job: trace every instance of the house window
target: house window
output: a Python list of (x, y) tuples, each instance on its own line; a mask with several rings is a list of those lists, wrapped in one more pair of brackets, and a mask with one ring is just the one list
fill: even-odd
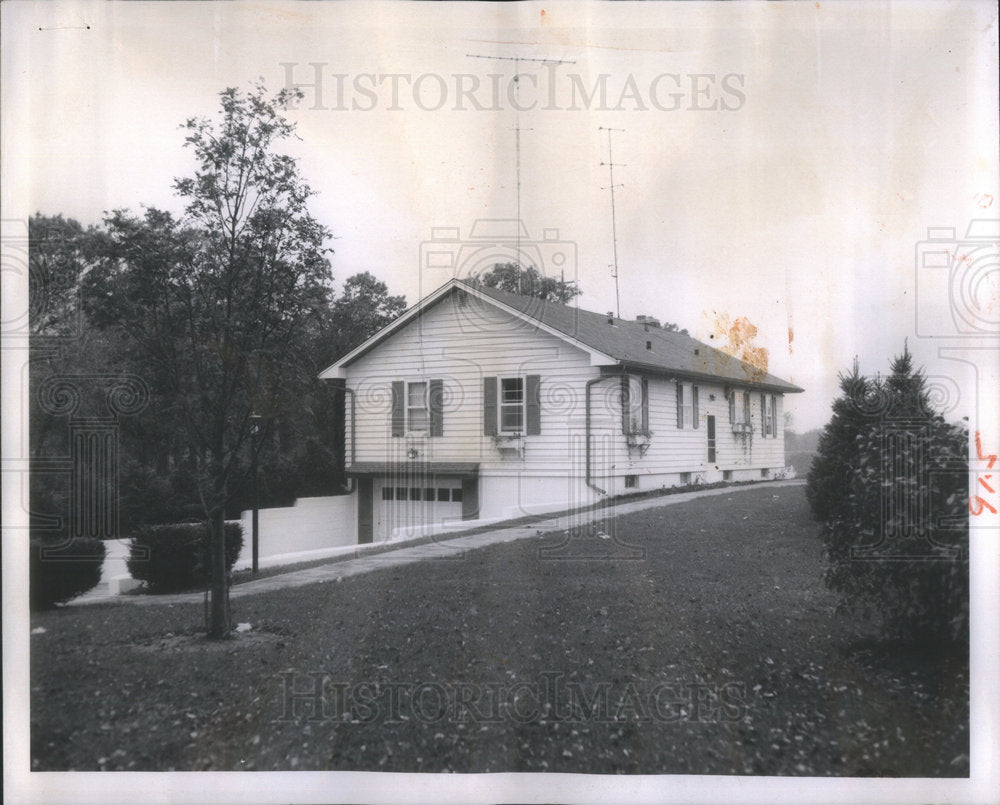
[(502, 432), (521, 432), (523, 428), (524, 410), (524, 383), (522, 378), (501, 378), (500, 427)]
[(770, 400), (770, 413), (771, 435), (777, 439), (777, 399), (775, 395), (771, 395)]
[(624, 484), (625, 488), (629, 489), (629, 488), (633, 489), (638, 487), (638, 476), (634, 474), (624, 476)]
[(392, 487), (382, 487), (382, 500), (390, 501), (394, 499), (394, 494), (393, 496), (394, 488)]
[(692, 386), (691, 390), (692, 410), (692, 422), (693, 428), (698, 429), (699, 427), (699, 388), (696, 386)]
[(732, 471), (730, 470), (724, 470), (723, 473), (723, 480), (726, 481), (731, 481), (732, 479)]
[(498, 434), (522, 434), (528, 436), (541, 434), (541, 397), (540, 390), (541, 380), (539, 375), (529, 374), (522, 377), (500, 378), (489, 376), (483, 378), (483, 435), (494, 436)]
[(751, 420), (750, 405), (751, 407), (751, 395), (749, 391), (743, 391), (739, 397), (735, 391), (730, 393), (729, 401), (730, 421), (733, 426), (734, 433), (743, 430), (748, 427)]
[(746, 391), (742, 392), (742, 397), (738, 396), (734, 390), (729, 393), (729, 422), (733, 425), (750, 425), (750, 392)]
[(409, 433), (416, 433), (434, 437), (443, 435), (443, 379), (432, 379), (412, 382), (391, 381), (391, 433), (393, 437), (402, 437)]
[(407, 386), (407, 431), (412, 432), (426, 432), (429, 428), (429, 414), (427, 402), (427, 382), (409, 382)]
[(640, 434), (648, 432), (648, 383), (646, 379), (637, 375), (628, 375), (622, 378), (622, 398), (621, 402), (623, 415), (623, 432), (627, 434)]
[(691, 472), (683, 472), (679, 474), (680, 485), (685, 486), (690, 485), (691, 481)]
[(448, 502), (450, 498), (450, 490), (447, 488), (437, 488), (437, 502)]

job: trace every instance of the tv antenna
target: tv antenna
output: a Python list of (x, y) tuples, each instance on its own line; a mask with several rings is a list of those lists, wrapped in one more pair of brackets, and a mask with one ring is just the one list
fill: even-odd
[(521, 253), (520, 249), (521, 227), (521, 133), (520, 120), (521, 106), (519, 100), (520, 62), (526, 62), (544, 65), (575, 64), (575, 61), (541, 58), (533, 58), (517, 56), (492, 56), (477, 54), (465, 54), (470, 58), (500, 61), (514, 61), (515, 104), (516, 122), (515, 127), (516, 177), (516, 257), (518, 293), (521, 294)]
[(599, 127), (599, 131), (604, 130), (608, 132), (608, 163), (600, 162), (602, 166), (607, 165), (609, 169), (610, 185), (601, 189), (610, 189), (612, 226), (613, 246), (613, 277), (615, 281), (616, 305), (616, 315), (620, 320), (619, 271), (617, 248), (615, 196), (615, 187), (625, 186), (620, 184), (615, 185), (613, 167), (626, 167), (624, 163), (614, 163), (612, 155), (612, 132), (622, 132), (626, 130), (606, 127)]

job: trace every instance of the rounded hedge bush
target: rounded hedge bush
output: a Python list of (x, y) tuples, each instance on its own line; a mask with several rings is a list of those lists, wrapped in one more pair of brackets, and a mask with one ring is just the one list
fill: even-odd
[[(127, 565), (132, 578), (146, 582), (154, 592), (174, 591), (206, 586), (211, 578), (210, 533), (207, 523), (190, 523), (188, 524), (152, 525), (138, 527), (131, 535)], [(243, 546), (242, 527), (237, 523), (225, 523), (225, 533), (227, 570), (231, 570)]]
[(100, 582), (102, 564), (105, 557), (105, 547), (103, 542), (97, 539), (79, 537), (66, 540), (48, 540), (34, 539), (30, 541), (29, 582), (30, 593), (29, 597), (31, 610), (48, 609), (72, 599), (92, 589)]

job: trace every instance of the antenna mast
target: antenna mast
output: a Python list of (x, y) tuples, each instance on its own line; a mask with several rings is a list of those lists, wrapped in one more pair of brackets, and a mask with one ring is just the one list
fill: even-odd
[(515, 103), (516, 121), (515, 130), (516, 170), (516, 257), (518, 293), (521, 294), (521, 253), (520, 249), (521, 221), (521, 139), (519, 91), (520, 62), (529, 62), (543, 64), (575, 64), (574, 61), (556, 59), (500, 56), (491, 56), (476, 54), (467, 54), (467, 57), (488, 60), (511, 61), (515, 62), (513, 79), (515, 86)]
[(616, 166), (623, 167), (627, 165), (613, 162), (612, 151), (612, 132), (622, 132), (626, 130), (604, 127), (599, 127), (599, 131), (605, 129), (608, 133), (608, 163), (600, 162), (602, 166), (607, 165), (609, 169), (610, 185), (606, 189), (610, 189), (613, 245), (613, 276), (615, 280), (616, 304), (616, 315), (620, 319), (619, 273), (617, 249), (615, 197), (614, 191), (616, 187), (622, 187), (623, 185), (616, 185), (614, 181), (613, 168)]

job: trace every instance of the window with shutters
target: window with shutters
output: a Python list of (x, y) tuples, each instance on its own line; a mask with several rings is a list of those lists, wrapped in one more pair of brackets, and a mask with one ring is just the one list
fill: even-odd
[(540, 389), (541, 381), (539, 375), (528, 375), (521, 377), (509, 377), (503, 378), (483, 377), (483, 435), (498, 437), (528, 436), (541, 434), (541, 400)]
[(407, 387), (406, 406), (407, 423), (406, 427), (408, 432), (415, 433), (426, 433), (429, 429), (429, 414), (427, 398), (427, 382), (408, 382)]
[(747, 391), (740, 392), (730, 391), (728, 400), (729, 404), (729, 416), (733, 432), (738, 433), (749, 433), (751, 426), (751, 393)]
[(770, 423), (771, 435), (776, 438), (778, 433), (777, 424), (777, 400), (776, 395), (771, 395), (770, 400)]
[(500, 432), (519, 432), (523, 431), (524, 413), (524, 383), (522, 378), (501, 378), (500, 383)]
[(443, 394), (444, 383), (443, 378), (410, 382), (396, 381), (391, 382), (391, 419), (392, 437), (402, 437), (407, 434), (418, 434), (434, 437), (443, 435)]

